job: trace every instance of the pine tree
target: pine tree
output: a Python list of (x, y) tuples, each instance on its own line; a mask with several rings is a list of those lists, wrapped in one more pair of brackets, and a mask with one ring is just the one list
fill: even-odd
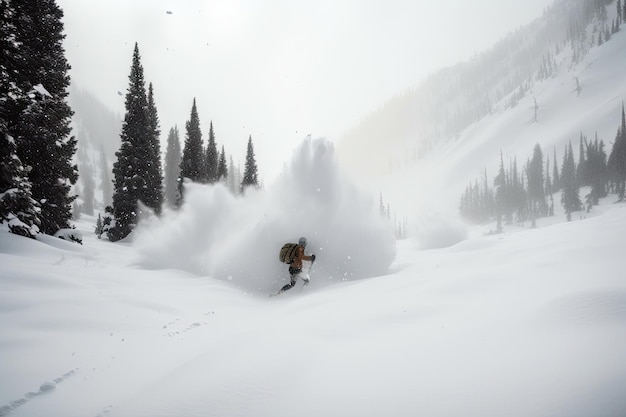
[(8, 113), (8, 108), (17, 107), (15, 101), (25, 95), (14, 81), (18, 77), (16, 61), (22, 59), (20, 49), (14, 40), (15, 24), (12, 20), (14, 10), (8, 2), (0, 1), (0, 223), (7, 223), (10, 231), (16, 234), (28, 237), (34, 237), (39, 230), (38, 204), (32, 199), (31, 184), (27, 177), (28, 173), (17, 155), (17, 145), (13, 137), (9, 134), (7, 125)]
[(225, 182), (228, 176), (228, 169), (226, 163), (226, 157), (225, 153), (224, 146), (222, 146), (221, 152), (218, 164), (217, 175), (217, 181), (223, 181)]
[(510, 219), (510, 212), (509, 193), (507, 181), (507, 177), (503, 161), (503, 155), (501, 150), (500, 166), (497, 175), (494, 180), (496, 207), (496, 216), (499, 227), (501, 230), (501, 219), (503, 215), (505, 218)]
[(565, 152), (561, 174), (561, 179), (563, 187), (562, 189), (561, 202), (570, 221), (571, 217), (571, 213), (580, 210), (582, 205), (579, 194), (579, 187), (576, 175), (576, 165), (574, 159), (571, 142)]
[(624, 200), (626, 192), (626, 114), (624, 108), (624, 104), (622, 104), (622, 118), (620, 127), (618, 129), (614, 144), (608, 160), (608, 168), (611, 174), (612, 179), (616, 187), (616, 191), (620, 201)]
[(239, 187), (238, 185), (240, 182), (235, 168), (233, 159), (231, 154), (229, 158), (229, 162), (227, 176), (227, 181), (228, 187), (232, 194), (236, 195), (239, 191)]
[(540, 145), (536, 144), (534, 148), (532, 160), (529, 163), (527, 168), (528, 188), (528, 199), (530, 207), (530, 213), (534, 218), (546, 216), (547, 212), (547, 204), (545, 200), (545, 196), (543, 170), (543, 154)]
[(558, 165), (557, 161), (556, 148), (554, 148), (553, 159), (553, 192), (556, 192), (560, 191), (562, 187), (560, 177)]
[(590, 199), (589, 203), (592, 205), (597, 205), (600, 198), (607, 196), (607, 184), (608, 180), (607, 173), (607, 167), (606, 163), (607, 159), (604, 149), (604, 145), (603, 141), (598, 141), (597, 132), (596, 134), (595, 142), (587, 144), (587, 167), (589, 178), (589, 184), (592, 188), (590, 195)]
[(39, 229), (40, 220), (38, 214), (39, 208), (31, 193), (31, 185), (27, 178), (27, 173), (16, 154), (16, 144), (12, 137), (7, 134), (5, 125), (0, 120), (0, 223), (7, 223), (10, 231), (15, 234), (34, 238)]
[(110, 177), (110, 170), (105, 151), (103, 147), (100, 147), (100, 163), (101, 181), (100, 186), (102, 190), (102, 202), (104, 207), (112, 204), (113, 188), (113, 184)]
[(99, 239), (101, 239), (101, 236), (104, 232), (104, 226), (102, 218), (100, 213), (98, 213), (98, 217), (95, 229), (94, 231), (98, 238)]
[(247, 148), (246, 159), (243, 178), (241, 185), (241, 189), (242, 191), (251, 186), (254, 187), (258, 187), (258, 177), (257, 168), (251, 135), (249, 137)]
[(587, 138), (583, 136), (582, 131), (580, 136), (579, 153), (579, 161), (577, 167), (577, 177), (579, 185), (584, 186), (589, 185), (588, 171), (587, 166), (587, 160), (585, 154), (585, 147), (587, 144)]
[(201, 182), (203, 178), (203, 157), (202, 134), (200, 128), (200, 122), (197, 110), (196, 101), (194, 97), (190, 118), (186, 125), (186, 138), (181, 163), (180, 176), (195, 182)]
[(78, 177), (77, 166), (71, 162), (76, 152), (76, 139), (70, 135), (72, 111), (66, 101), (70, 79), (68, 73), (70, 67), (66, 60), (63, 45), (63, 13), (53, 0), (33, 0), (22, 2), (2, 2), (3, 28), (10, 33), (10, 48), (17, 48), (17, 55), (9, 56), (11, 52), (3, 52), (2, 62), (6, 67), (11, 86), (6, 87), (19, 94), (12, 99), (5, 102), (2, 111), (2, 118), (6, 125), (6, 132), (17, 142), (17, 155), (25, 168), (31, 185), (32, 197), (40, 206), (41, 232), (53, 234), (60, 229), (69, 227), (72, 216), (72, 203), (76, 197), (69, 194)]
[(150, 118), (148, 101), (138, 45), (136, 42), (134, 50), (125, 105), (126, 113), (122, 128), (120, 150), (116, 152), (117, 160), (113, 165), (114, 185), (113, 206), (106, 209), (113, 217), (113, 223), (107, 232), (109, 239), (115, 241), (125, 238), (135, 227), (141, 214), (139, 204), (140, 200), (151, 209), (158, 210), (158, 203), (154, 193), (154, 141), (154, 126)]
[(208, 144), (207, 144), (205, 161), (206, 177), (206, 182), (212, 184), (218, 181), (218, 166), (219, 158), (212, 121), (210, 123)]
[(178, 179), (180, 175), (181, 154), (181, 150), (178, 127), (176, 126), (170, 129), (167, 141), (167, 146), (165, 158), (165, 194), (164, 192), (165, 203), (170, 207), (175, 207), (176, 201), (177, 187)]
[(552, 181), (550, 175), (550, 164), (549, 157), (547, 157), (546, 160), (546, 172), (545, 191), (545, 195), (547, 196), (552, 195), (553, 191)]
[(161, 213), (163, 197), (163, 173), (161, 164), (160, 137), (160, 129), (158, 115), (154, 99), (153, 86), (150, 82), (148, 92), (148, 104), (147, 111), (150, 137), (148, 158), (147, 165), (147, 181), (149, 185), (146, 196), (143, 203), (154, 210), (157, 215)]
[(81, 178), (83, 186), (83, 190), (82, 197), (83, 203), (81, 207), (81, 212), (87, 215), (91, 216), (94, 214), (95, 196), (94, 192), (95, 190), (95, 182), (92, 170), (91, 165), (87, 163), (81, 166), (80, 171)]

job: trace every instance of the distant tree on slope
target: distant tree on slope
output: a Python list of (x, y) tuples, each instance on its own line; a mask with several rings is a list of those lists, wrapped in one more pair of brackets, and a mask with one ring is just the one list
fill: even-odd
[(180, 175), (181, 151), (179, 132), (177, 126), (170, 129), (167, 140), (167, 145), (165, 157), (165, 171), (164, 180), (165, 184), (164, 191), (164, 195), (165, 203), (170, 207), (174, 207), (176, 203), (176, 199), (178, 179)]
[(608, 168), (611, 174), (612, 179), (615, 185), (620, 202), (624, 200), (626, 191), (626, 116), (624, 108), (622, 104), (622, 118), (620, 126), (618, 129), (613, 147), (608, 160)]
[(590, 195), (590, 204), (595, 205), (599, 204), (599, 199), (607, 196), (607, 185), (608, 181), (607, 168), (607, 156), (604, 150), (604, 141), (598, 141), (597, 133), (596, 136), (595, 141), (587, 144), (587, 168), (589, 179), (589, 184), (592, 187)]
[(217, 170), (217, 181), (223, 181), (225, 182), (228, 176), (228, 170), (226, 162), (226, 156), (224, 148), (224, 146), (222, 146), (221, 152), (218, 163)]
[(218, 166), (219, 158), (212, 121), (211, 120), (209, 130), (209, 136), (206, 150), (205, 165), (205, 178), (207, 183), (211, 184), (215, 183), (218, 179)]
[(256, 163), (253, 145), (251, 135), (250, 135), (248, 141), (244, 173), (241, 185), (242, 192), (246, 188), (251, 186), (256, 187), (259, 185), (258, 180), (257, 165)]
[(196, 101), (194, 97), (190, 118), (186, 123), (186, 136), (181, 163), (181, 176), (195, 182), (201, 182), (203, 175), (202, 169), (203, 165), (202, 135), (200, 127), (200, 122), (197, 110)]
[(563, 187), (562, 189), (561, 202), (564, 208), (568, 218), (568, 220), (571, 220), (571, 213), (581, 209), (581, 202), (579, 194), (579, 187), (576, 175), (576, 165), (574, 159), (571, 142), (568, 148), (566, 148), (561, 174), (561, 179)]
[(180, 167), (180, 176), (178, 184), (177, 202), (175, 206), (180, 206), (184, 198), (184, 178), (195, 182), (201, 182), (206, 178), (205, 157), (203, 152), (202, 135), (200, 127), (200, 121), (197, 109), (196, 100), (194, 97), (191, 111), (190, 118), (186, 123), (186, 137)]
[(547, 215), (548, 207), (545, 198), (544, 184), (543, 167), (543, 154), (540, 145), (536, 144), (533, 152), (533, 156), (527, 167), (528, 191), (528, 197), (530, 208), (530, 213), (533, 219)]

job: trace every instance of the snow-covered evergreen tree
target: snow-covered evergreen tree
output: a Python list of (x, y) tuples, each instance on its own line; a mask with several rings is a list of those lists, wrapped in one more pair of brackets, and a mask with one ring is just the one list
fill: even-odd
[(539, 144), (536, 144), (533, 151), (533, 156), (527, 167), (528, 191), (528, 199), (530, 207), (530, 213), (533, 218), (542, 217), (547, 214), (548, 208), (545, 198), (543, 167), (543, 153)]
[(624, 109), (624, 105), (622, 105), (622, 117), (611, 152), (608, 159), (608, 167), (618, 195), (620, 200), (624, 200), (626, 192), (626, 114)]
[(194, 97), (190, 118), (186, 123), (186, 138), (182, 156), (180, 173), (181, 177), (190, 179), (192, 181), (201, 182), (203, 175), (203, 155), (202, 136), (195, 98)]
[(15, 25), (12, 19), (14, 10), (8, 2), (0, 1), (0, 222), (8, 225), (10, 231), (23, 236), (34, 237), (39, 230), (38, 204), (32, 199), (31, 184), (27, 177), (27, 172), (17, 154), (17, 147), (14, 138), (9, 134), (6, 121), (8, 117), (8, 109), (16, 106), (15, 99), (24, 95), (15, 82), (17, 66), (14, 61), (20, 59), (20, 51), (18, 45), (15, 41)]
[(218, 178), (218, 169), (219, 157), (216, 143), (214, 130), (212, 120), (210, 123), (208, 143), (206, 148), (205, 167), (206, 182), (210, 184), (217, 182)]
[(104, 148), (101, 145), (100, 150), (100, 168), (101, 178), (100, 187), (102, 190), (102, 203), (104, 207), (108, 206), (112, 203), (113, 189), (113, 184), (110, 175), (111, 172), (109, 166)]
[(182, 204), (184, 197), (184, 181), (188, 180), (196, 182), (202, 182), (206, 177), (205, 155), (203, 151), (202, 136), (200, 126), (200, 122), (197, 110), (196, 100), (194, 97), (191, 111), (190, 118), (186, 123), (186, 137), (181, 160), (180, 169), (180, 176), (178, 181), (176, 199), (176, 206), (178, 207)]
[(223, 145), (222, 147), (218, 163), (217, 172), (217, 182), (221, 181), (225, 182), (228, 176), (228, 170), (226, 162), (226, 157), (224, 147)]
[(161, 211), (163, 196), (163, 173), (161, 164), (160, 129), (157, 109), (154, 99), (153, 87), (152, 83), (149, 83), (148, 94), (148, 108), (147, 108), (150, 133), (150, 152), (148, 155), (149, 160), (147, 164), (148, 172), (148, 182), (149, 186), (147, 190), (147, 195), (143, 201), (146, 205), (154, 210), (158, 215)]
[(562, 189), (561, 202), (569, 219), (571, 219), (571, 213), (580, 210), (582, 205), (579, 194), (579, 188), (576, 171), (576, 166), (574, 158), (571, 142), (565, 153), (561, 173)]
[(91, 165), (88, 163), (81, 165), (79, 170), (83, 187), (83, 191), (81, 197), (83, 201), (81, 208), (81, 212), (85, 214), (90, 216), (94, 214), (95, 198), (95, 182), (93, 173)]
[(589, 178), (589, 184), (592, 188), (590, 195), (590, 203), (594, 205), (598, 204), (600, 198), (607, 196), (607, 184), (608, 180), (607, 171), (607, 157), (604, 148), (604, 142), (598, 140), (597, 133), (596, 136), (595, 141), (587, 144), (587, 170)]
[(32, 197), (40, 206), (41, 232), (53, 234), (60, 229), (69, 227), (72, 216), (72, 206), (75, 196), (70, 195), (71, 188), (78, 178), (77, 167), (71, 162), (76, 152), (76, 139), (72, 137), (70, 125), (72, 112), (66, 101), (70, 79), (68, 73), (70, 67), (66, 60), (63, 45), (63, 13), (53, 0), (34, 0), (21, 2), (2, 2), (3, 28), (10, 33), (10, 48), (15, 49), (16, 55), (9, 51), (3, 52), (2, 62), (7, 70), (9, 84), (3, 88), (14, 89), (14, 98), (3, 102), (2, 116), (8, 133), (17, 142), (17, 155), (24, 166), (31, 185)]
[(229, 190), (235, 195), (239, 193), (240, 189), (238, 185), (240, 183), (238, 175), (238, 172), (235, 167), (233, 159), (231, 154), (229, 161), (227, 176), (227, 182)]
[(167, 140), (167, 145), (165, 157), (164, 194), (165, 203), (170, 207), (174, 207), (177, 199), (176, 196), (177, 195), (178, 179), (180, 175), (181, 154), (181, 150), (178, 127), (176, 125), (170, 129)]
[(4, 125), (0, 120), (0, 223), (6, 223), (12, 233), (28, 237), (34, 237), (39, 230), (40, 219), (38, 215), (39, 209), (38, 205), (31, 195), (31, 185), (26, 175), (26, 171), (16, 153), (16, 144), (12, 137), (7, 134)]
[(250, 134), (247, 146), (246, 160), (245, 165), (243, 178), (241, 184), (241, 188), (242, 192), (246, 188), (251, 186), (254, 187), (258, 187), (258, 176), (257, 167), (251, 135)]
[(116, 241), (124, 238), (133, 230), (140, 214), (140, 201), (150, 208), (156, 210), (158, 202), (154, 195), (153, 173), (154, 165), (154, 126), (151, 122), (143, 72), (138, 45), (136, 42), (129, 78), (129, 86), (126, 96), (126, 112), (121, 134), (121, 149), (116, 153), (117, 159), (113, 167), (114, 185), (113, 206), (106, 209), (113, 216), (113, 221), (107, 232), (109, 240)]

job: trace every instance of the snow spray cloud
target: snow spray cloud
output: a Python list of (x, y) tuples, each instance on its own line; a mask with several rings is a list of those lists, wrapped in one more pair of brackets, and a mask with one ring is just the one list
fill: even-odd
[(431, 249), (438, 249), (452, 246), (464, 240), (468, 237), (467, 229), (457, 215), (452, 213), (444, 213), (436, 211), (427, 212), (423, 211), (419, 218), (414, 223), (410, 231), (411, 235), (416, 241), (419, 248), (424, 250)]
[(266, 293), (280, 288), (288, 278), (287, 265), (278, 262), (278, 252), (284, 242), (296, 242), (301, 235), (308, 238), (307, 253), (315, 253), (317, 257), (311, 276), (311, 288), (339, 281), (365, 278), (384, 274), (395, 257), (395, 243), (391, 225), (381, 217), (371, 196), (361, 192), (341, 175), (335, 157), (333, 145), (325, 139), (313, 139), (307, 138), (295, 151), (291, 162), (267, 192), (248, 189), (244, 196), (232, 196), (222, 185), (212, 186), (190, 184), (186, 186), (185, 203), (179, 212), (168, 212), (159, 220), (153, 220), (138, 229), (135, 244), (140, 254), (140, 264), (154, 268), (177, 268), (230, 281), (245, 290)]

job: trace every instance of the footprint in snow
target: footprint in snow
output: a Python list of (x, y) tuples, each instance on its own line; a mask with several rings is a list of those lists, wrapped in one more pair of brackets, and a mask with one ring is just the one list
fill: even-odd
[(68, 372), (59, 377), (58, 377), (51, 381), (46, 381), (41, 384), (38, 391), (35, 392), (33, 391), (26, 393), (23, 397), (4, 405), (0, 405), (0, 417), (6, 416), (12, 411), (21, 406), (25, 404), (32, 399), (38, 396), (54, 391), (56, 388), (56, 386), (70, 376), (71, 376), (79, 369), (75, 369)]

